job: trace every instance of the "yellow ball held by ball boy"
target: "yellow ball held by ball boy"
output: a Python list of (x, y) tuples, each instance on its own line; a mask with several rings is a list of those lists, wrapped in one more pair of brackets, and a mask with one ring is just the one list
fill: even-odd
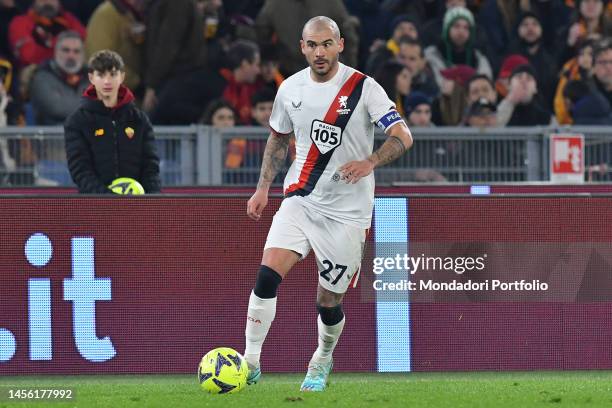
[(143, 186), (136, 180), (132, 178), (126, 177), (121, 177), (112, 181), (112, 183), (108, 186), (111, 191), (116, 194), (125, 195), (141, 195), (145, 194)]

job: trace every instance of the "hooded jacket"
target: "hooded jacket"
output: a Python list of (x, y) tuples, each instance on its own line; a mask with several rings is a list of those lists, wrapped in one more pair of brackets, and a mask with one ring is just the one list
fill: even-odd
[(107, 186), (117, 177), (129, 177), (138, 180), (144, 188), (146, 193), (160, 193), (159, 159), (157, 154), (152, 126), (146, 114), (135, 107), (133, 94), (125, 85), (119, 89), (118, 104), (113, 108), (108, 108), (97, 98), (95, 88), (91, 86), (84, 92), (80, 107), (68, 117), (64, 125), (66, 153), (70, 175), (81, 193), (111, 193)]
[[(463, 7), (455, 7), (448, 10), (445, 14), (443, 24), (441, 39), (437, 45), (432, 45), (424, 49), (425, 60), (427, 60), (434, 73), (437, 85), (441, 88), (442, 82), (441, 70), (459, 64), (471, 66), (472, 68), (476, 69), (477, 73), (486, 75), (491, 79), (493, 76), (491, 65), (485, 55), (478, 50), (474, 48), (475, 38), (475, 21), (473, 16), (469, 10)], [(470, 25), (470, 36), (463, 51), (456, 50), (450, 39), (450, 28), (459, 18), (464, 20)]]

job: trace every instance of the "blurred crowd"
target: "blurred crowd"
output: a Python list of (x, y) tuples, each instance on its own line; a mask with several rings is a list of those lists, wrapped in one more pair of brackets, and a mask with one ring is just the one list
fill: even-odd
[[(89, 55), (103, 48), (117, 51), (126, 62), (126, 85), (134, 91), (140, 105), (157, 125), (184, 125), (202, 123), (220, 127), (244, 125), (267, 126), (276, 90), (283, 80), (307, 65), (298, 45), (303, 24), (314, 15), (327, 15), (339, 24), (346, 46), (341, 59), (378, 80), (411, 126), (464, 126), (481, 127), (563, 124), (612, 125), (612, 5), (606, 0), (108, 0), (0, 0), (0, 125), (59, 125), (78, 106), (81, 95), (88, 82), (86, 64)], [(226, 166), (238, 166), (248, 145), (244, 139), (234, 139), (228, 148)], [(0, 163), (28, 159), (28, 146), (21, 145), (8, 151), (0, 144)]]
[(181, 125), (199, 122), (208, 123), (215, 119), (213, 108), (230, 108), (232, 119), (218, 122), (222, 125), (266, 124), (267, 117), (254, 113), (272, 102), (275, 90), (283, 79), (306, 66), (299, 48), (302, 24), (313, 15), (327, 15), (337, 21), (347, 44), (342, 60), (376, 78), (413, 126), (530, 126), (557, 122), (561, 124), (612, 124), (612, 45), (608, 39), (612, 29), (612, 4), (601, 0), (211, 0), (0, 0), (0, 92), (3, 120), (8, 124), (59, 125), (77, 104), (87, 81), (85, 62), (90, 54), (105, 47), (121, 53), (127, 66), (127, 83), (156, 124)]

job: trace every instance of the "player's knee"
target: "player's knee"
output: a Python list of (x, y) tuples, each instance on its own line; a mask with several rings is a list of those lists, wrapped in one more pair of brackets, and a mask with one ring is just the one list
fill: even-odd
[(344, 317), (344, 315), (341, 304), (332, 307), (328, 307), (322, 306), (318, 303), (317, 307), (321, 320), (324, 324), (328, 326), (332, 326), (338, 324)]
[(264, 299), (268, 299), (273, 298), (277, 296), (277, 291), (278, 287), (282, 281), (282, 277), (277, 272), (265, 265), (261, 265), (257, 275), (255, 286), (253, 290), (254, 294), (258, 297)]

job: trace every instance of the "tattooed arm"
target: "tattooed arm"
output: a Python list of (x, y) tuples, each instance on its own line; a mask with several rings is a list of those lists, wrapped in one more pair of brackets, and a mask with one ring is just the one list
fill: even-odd
[(412, 145), (413, 141), (409, 128), (402, 122), (398, 122), (388, 130), (388, 138), (372, 155), (365, 160), (350, 162), (339, 168), (343, 175), (343, 179), (348, 183), (355, 183), (372, 172), (376, 168), (390, 163), (401, 157)]
[(269, 189), (274, 179), (284, 165), (286, 158), (291, 134), (282, 134), (272, 133), (269, 137), (265, 148), (259, 180), (256, 191), (247, 203), (247, 215), (254, 220), (258, 220), (267, 204)]
[(374, 168), (388, 164), (394, 161), (405, 153), (412, 145), (412, 137), (408, 128), (404, 123), (399, 123), (390, 129), (387, 140), (367, 159), (374, 164)]
[(268, 138), (263, 158), (259, 181), (257, 185), (257, 190), (263, 189), (267, 192), (271, 184), (276, 176), (282, 168), (285, 162), (289, 145), (290, 135), (276, 134), (271, 134)]

